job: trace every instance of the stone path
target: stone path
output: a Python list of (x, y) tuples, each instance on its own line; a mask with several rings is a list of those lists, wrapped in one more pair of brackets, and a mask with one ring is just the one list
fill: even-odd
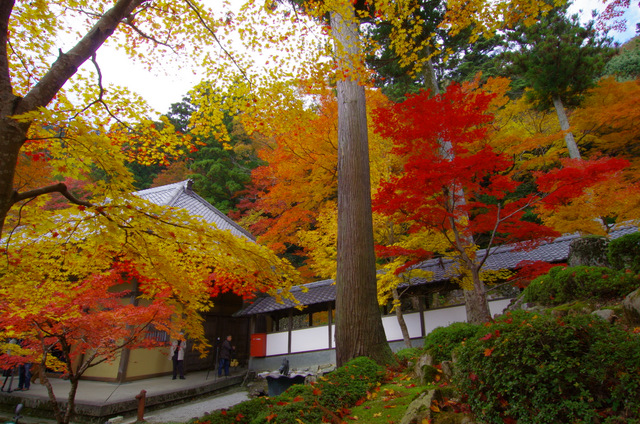
[[(220, 395), (213, 396), (207, 399), (203, 399), (180, 405), (174, 406), (164, 409), (147, 412), (144, 417), (146, 422), (153, 423), (184, 423), (193, 418), (198, 418), (208, 413), (221, 409), (226, 409), (249, 399), (248, 392), (242, 389), (233, 392)], [(135, 418), (123, 421), (123, 423), (128, 424), (136, 422)]]

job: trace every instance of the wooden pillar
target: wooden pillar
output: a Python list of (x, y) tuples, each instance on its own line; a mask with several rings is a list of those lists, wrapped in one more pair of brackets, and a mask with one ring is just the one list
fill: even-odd
[[(126, 377), (130, 358), (130, 348), (123, 348), (120, 354), (120, 358), (118, 366), (118, 373), (116, 379), (117, 383), (122, 383), (126, 381)], [(139, 303), (138, 297), (140, 293), (139, 292), (139, 283), (136, 278), (132, 278), (131, 300), (131, 304), (137, 307)]]
[(332, 325), (332, 306), (330, 302), (328, 305), (328, 334), (329, 344), (328, 342), (329, 349), (333, 349)]
[(293, 319), (293, 309), (289, 309), (288, 326), (288, 351), (289, 355), (291, 353), (292, 339)]
[(419, 299), (419, 313), (421, 330), (421, 334), (423, 338), (426, 336), (426, 331), (424, 315), (425, 307), (424, 309), (425, 300), (425, 296), (421, 296), (417, 299)]

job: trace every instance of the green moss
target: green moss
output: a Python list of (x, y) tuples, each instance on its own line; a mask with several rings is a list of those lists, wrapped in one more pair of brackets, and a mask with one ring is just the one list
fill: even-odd
[(423, 379), (421, 383), (425, 385), (430, 383), (434, 381), (435, 381), (436, 376), (441, 373), (440, 372), (436, 367), (428, 365), (423, 365), (422, 368)]

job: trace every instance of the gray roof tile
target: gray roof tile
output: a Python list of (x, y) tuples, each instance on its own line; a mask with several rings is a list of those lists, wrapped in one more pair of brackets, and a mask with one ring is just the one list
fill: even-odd
[(176, 207), (187, 210), (192, 215), (204, 218), (207, 223), (214, 224), (219, 230), (227, 230), (236, 236), (243, 237), (255, 242), (255, 237), (220, 211), (194, 192), (191, 188), (192, 180), (187, 180), (176, 183), (143, 190), (133, 193), (135, 195), (158, 205)]
[[(333, 283), (333, 280), (322, 280), (301, 286), (297, 286), (291, 289), (291, 292), (298, 302), (303, 305), (312, 305), (327, 302), (331, 302), (335, 300), (335, 291), (336, 287)], [(270, 296), (256, 298), (251, 304), (234, 315), (239, 316), (253, 315), (278, 311), (292, 308), (296, 306), (292, 301), (286, 300), (282, 303), (277, 302), (275, 298)], [(304, 286), (308, 291), (303, 291)]]

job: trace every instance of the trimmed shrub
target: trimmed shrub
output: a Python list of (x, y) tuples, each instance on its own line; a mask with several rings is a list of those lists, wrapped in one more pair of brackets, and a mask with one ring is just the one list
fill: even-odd
[(640, 232), (636, 232), (613, 240), (608, 244), (608, 259), (612, 267), (618, 270), (624, 270), (629, 269), (636, 273), (640, 273)]
[(227, 410), (218, 410), (199, 419), (190, 421), (191, 424), (250, 424), (254, 418), (260, 416), (266, 410), (271, 407), (274, 403), (272, 399), (264, 397), (258, 397), (238, 404)]
[(459, 347), (462, 342), (469, 338), (473, 338), (482, 329), (482, 325), (472, 324), (465, 322), (458, 322), (445, 327), (437, 327), (426, 336), (424, 346), (426, 351), (430, 353), (435, 363), (440, 363), (444, 361), (452, 359), (452, 353), (455, 348)]
[(424, 353), (424, 349), (414, 347), (412, 348), (407, 348), (399, 350), (396, 354), (397, 359), (399, 363), (406, 364), (410, 361), (415, 360), (420, 357)]
[(327, 417), (332, 415), (338, 418), (342, 413), (341, 409), (354, 406), (358, 400), (364, 398), (369, 390), (384, 379), (384, 368), (378, 365), (372, 359), (361, 357), (352, 360), (321, 379), (313, 385), (295, 384), (278, 396), (271, 398), (260, 397), (243, 402), (225, 411), (218, 411), (191, 422), (191, 424), (264, 424), (268, 423), (289, 424), (313, 424), (323, 422)]
[(529, 285), (523, 292), (524, 300), (528, 302), (537, 302), (546, 305), (557, 305), (577, 300), (592, 300), (596, 299), (605, 300), (622, 297), (636, 289), (640, 284), (638, 276), (625, 272), (603, 267), (578, 266), (565, 268), (560, 267), (552, 268), (548, 274), (538, 277), (533, 281)]
[(318, 400), (321, 405), (332, 411), (336, 411), (344, 407), (351, 407), (359, 400), (364, 397), (371, 388), (384, 379), (384, 368), (368, 357), (359, 357), (351, 360), (341, 367), (332, 372), (318, 381), (314, 387), (321, 391)]
[(631, 423), (640, 418), (640, 337), (591, 315), (567, 316), (561, 320), (550, 315), (518, 311), (508, 314), (493, 324), (485, 328), (482, 336), (469, 340), (459, 349), (454, 383), (468, 397), (467, 401), (479, 421), (500, 424), (511, 422), (522, 424), (557, 423)]
[[(276, 404), (268, 406), (266, 410), (262, 410), (259, 414), (253, 416), (249, 424), (265, 424), (269, 423), (288, 424), (309, 424), (322, 422), (324, 413), (315, 406), (311, 399), (299, 395), (283, 400), (278, 395)], [(306, 387), (303, 385), (297, 385), (301, 387)]]

